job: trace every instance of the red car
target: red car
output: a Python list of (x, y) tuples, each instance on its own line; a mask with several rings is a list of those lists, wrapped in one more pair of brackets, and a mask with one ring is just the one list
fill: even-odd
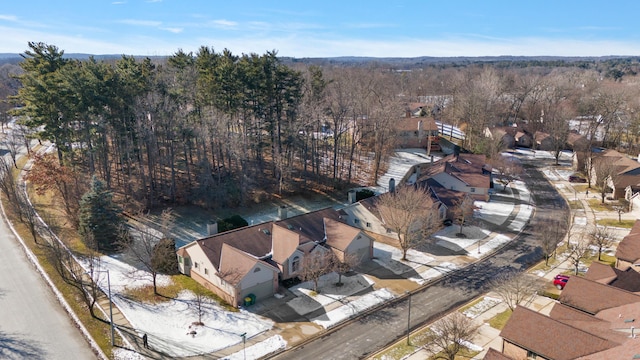
[(559, 275), (556, 275), (553, 281), (554, 286), (558, 289), (561, 290), (565, 287), (566, 284), (569, 279), (569, 276), (565, 275)]

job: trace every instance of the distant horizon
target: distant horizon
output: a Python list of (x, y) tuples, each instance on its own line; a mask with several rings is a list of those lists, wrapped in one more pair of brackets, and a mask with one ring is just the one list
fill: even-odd
[(0, 53), (23, 54), (28, 48), (28, 42), (42, 42), (56, 46), (67, 53), (97, 55), (170, 56), (180, 50), (196, 53), (201, 46), (211, 47), (218, 51), (228, 49), (235, 54), (264, 53), (275, 49), (280, 57), (305, 58), (367, 57), (375, 58), (460, 57), (608, 57), (627, 57), (640, 56), (640, 30), (637, 25), (640, 2), (614, 0), (605, 4), (596, 0), (564, 1), (541, 0), (534, 4), (499, 0), (484, 2), (461, 0), (454, 2), (426, 2), (418, 0), (370, 1), (363, 5), (358, 2), (327, 0), (317, 3), (289, 1), (249, 0), (233, 2), (194, 0), (183, 2), (172, 0), (138, 0), (90, 1), (71, 0), (60, 3), (42, 0), (5, 2), (0, 10), (0, 31), (4, 36), (0, 48)]
[[(400, 57), (392, 57), (388, 56), (384, 57), (348, 55), (323, 57), (299, 57), (283, 56), (279, 54), (276, 57), (301, 60), (308, 59), (312, 60), (319, 59), (390, 59), (394, 60), (428, 59), (490, 59), (494, 59), (498, 60), (502, 58), (506, 60), (510, 58), (535, 59), (576, 59), (604, 59), (611, 58), (613, 59), (640, 58), (640, 55), (613, 55), (591, 56), (565, 56), (559, 55), (555, 56), (541, 55), (528, 55), (524, 56), (514, 55), (482, 56), (422, 56)], [(75, 53), (64, 51), (64, 57), (91, 57), (106, 58), (126, 56), (141, 57), (158, 58), (169, 57), (174, 54), (164, 55), (151, 55), (129, 54), (119, 54), (115, 53), (109, 54)], [(12, 57), (22, 57), (24, 51), (20, 53), (0, 53), (0, 59)], [(233, 55), (242, 55), (235, 53)]]

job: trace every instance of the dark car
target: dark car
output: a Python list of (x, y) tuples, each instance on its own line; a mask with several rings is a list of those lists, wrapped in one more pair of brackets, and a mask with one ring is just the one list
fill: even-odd
[(558, 289), (560, 290), (564, 289), (564, 288), (570, 277), (566, 275), (564, 275), (558, 274), (560, 275), (556, 275), (553, 281), (554, 286)]
[(580, 183), (586, 183), (587, 181), (586, 179), (578, 175), (572, 175), (568, 177), (569, 182)]

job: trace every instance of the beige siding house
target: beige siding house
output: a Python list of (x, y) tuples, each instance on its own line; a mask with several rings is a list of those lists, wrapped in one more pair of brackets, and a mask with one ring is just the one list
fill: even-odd
[(180, 271), (196, 280), (234, 306), (242, 305), (246, 297), (251, 296), (258, 300), (270, 297), (278, 291), (279, 281), (294, 278), (300, 274), (300, 268), (305, 257), (315, 253), (332, 251), (340, 260), (352, 255), (361, 262), (370, 260), (373, 255), (373, 239), (360, 230), (344, 223), (339, 213), (332, 209), (326, 209), (274, 222), (246, 227), (211, 236), (188, 244), (177, 250)]

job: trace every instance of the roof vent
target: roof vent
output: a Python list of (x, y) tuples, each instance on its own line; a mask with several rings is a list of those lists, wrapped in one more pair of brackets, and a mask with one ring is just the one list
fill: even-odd
[(270, 235), (270, 231), (267, 229), (262, 229), (262, 232), (267, 235)]
[(627, 323), (631, 323), (635, 321), (635, 319), (625, 319), (624, 322)]
[(287, 227), (289, 230), (293, 230), (294, 228), (294, 226), (290, 224), (288, 224)]

